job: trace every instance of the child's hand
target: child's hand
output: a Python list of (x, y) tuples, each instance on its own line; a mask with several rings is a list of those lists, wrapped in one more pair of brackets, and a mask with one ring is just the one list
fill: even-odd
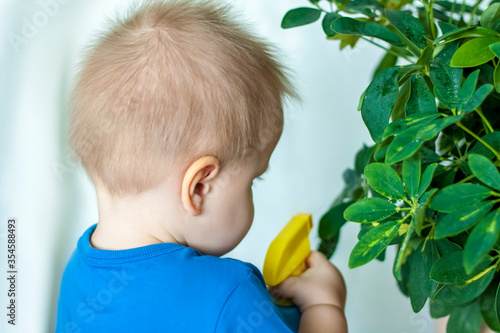
[(289, 278), (278, 285), (273, 287), (269, 287), (270, 294), (276, 298), (287, 298), (292, 300), (299, 308), (302, 313), (311, 307), (319, 304), (332, 305), (342, 310), (344, 309), (346, 297), (346, 289), (344, 281), (341, 274), (338, 270), (322, 253), (316, 251), (312, 251), (306, 260), (307, 270), (299, 276)]

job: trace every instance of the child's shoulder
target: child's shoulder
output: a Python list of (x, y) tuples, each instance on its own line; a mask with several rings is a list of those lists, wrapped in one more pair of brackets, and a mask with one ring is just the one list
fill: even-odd
[(226, 278), (229, 278), (240, 281), (251, 277), (255, 278), (256, 277), (265, 285), (262, 275), (259, 269), (251, 263), (231, 258), (224, 258), (208, 255), (201, 255), (196, 258), (196, 262), (204, 267), (203, 271), (206, 273), (218, 275), (222, 275)]

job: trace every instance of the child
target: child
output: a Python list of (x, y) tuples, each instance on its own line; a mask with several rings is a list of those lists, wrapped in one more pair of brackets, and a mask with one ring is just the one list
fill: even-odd
[[(125, 17), (119, 20), (89, 48), (76, 81), (71, 100), (70, 142), (96, 188), (99, 212), (98, 223), (90, 227), (81, 237), (63, 275), (58, 306), (56, 333), (81, 332), (290, 332), (273, 304), (260, 272), (254, 265), (237, 260), (219, 257), (235, 248), (246, 234), (253, 220), (252, 181), (267, 170), (270, 157), (282, 133), (283, 121), (282, 101), (287, 97), (296, 97), (283, 68), (273, 57), (271, 47), (231, 20), (227, 6), (208, 1), (179, 0), (167, 1), (156, 0), (140, 3)], [(320, 253), (314, 251), (307, 260), (308, 268), (302, 276), (290, 278), (271, 290), (274, 296), (292, 299), (302, 312), (299, 332), (348, 332), (344, 314), (345, 286), (339, 271)]]

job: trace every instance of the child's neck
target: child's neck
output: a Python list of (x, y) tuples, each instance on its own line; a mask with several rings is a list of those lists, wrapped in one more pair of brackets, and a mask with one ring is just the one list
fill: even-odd
[(99, 221), (97, 226), (91, 236), (90, 241), (92, 247), (105, 250), (122, 250), (140, 247), (154, 244), (167, 242), (176, 243), (175, 239), (173, 237), (168, 239), (169, 240), (159, 238), (134, 228), (119, 228), (111, 227), (105, 221)]
[(174, 237), (171, 233), (165, 219), (165, 215), (174, 221), (176, 218), (175, 214), (166, 214), (173, 209), (158, 198), (158, 193), (145, 193), (138, 196), (121, 199), (112, 198), (98, 191), (99, 222), (96, 228), (91, 236), (90, 241), (92, 246), (99, 249), (110, 250), (120, 250), (140, 247), (160, 243), (182, 243), (184, 240)]

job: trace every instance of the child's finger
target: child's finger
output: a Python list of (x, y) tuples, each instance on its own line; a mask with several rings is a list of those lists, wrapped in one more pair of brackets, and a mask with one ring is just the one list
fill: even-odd
[(271, 295), (279, 297), (289, 298), (293, 298), (297, 289), (298, 281), (299, 283), (299, 278), (297, 277), (292, 277), (288, 278), (278, 285), (269, 288), (270, 290)]
[(308, 267), (313, 267), (317, 265), (320, 262), (326, 259), (326, 257), (321, 253), (317, 251), (311, 251), (311, 252), (307, 258), (306, 261)]

